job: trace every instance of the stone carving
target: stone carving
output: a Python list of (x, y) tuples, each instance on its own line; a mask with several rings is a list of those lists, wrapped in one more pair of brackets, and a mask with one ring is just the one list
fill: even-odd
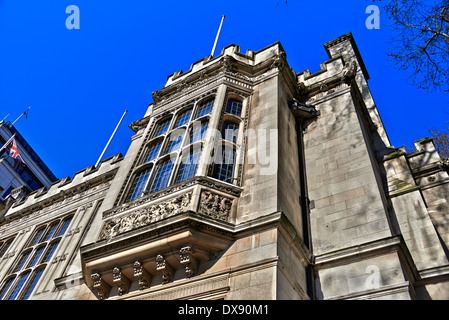
[(151, 281), (151, 276), (143, 267), (141, 262), (137, 260), (134, 264), (134, 277), (138, 278), (139, 289), (142, 290), (149, 288)]
[(118, 287), (118, 292), (119, 296), (128, 293), (131, 282), (130, 281), (127, 277), (123, 275), (120, 268), (116, 267), (113, 270), (113, 281)]
[(150, 118), (151, 117), (147, 117), (135, 121), (130, 124), (129, 127), (132, 130), (137, 133), (140, 129), (145, 128), (149, 122)]
[(201, 196), (198, 212), (213, 217), (211, 218), (227, 221), (229, 220), (230, 213), (232, 205), (232, 200), (228, 198), (220, 196), (220, 195), (212, 193), (208, 191), (202, 191)]
[(195, 275), (196, 272), (197, 262), (194, 258), (192, 254), (192, 247), (190, 246), (186, 246), (180, 249), (180, 263), (185, 267), (186, 277), (190, 278)]
[(93, 288), (97, 293), (98, 296), (100, 300), (103, 300), (108, 298), (111, 287), (104, 281), (99, 273), (95, 272), (91, 274), (91, 277), (93, 281)]
[(345, 66), (342, 72), (341, 78), (341, 82), (347, 83), (348, 85), (355, 76), (357, 71), (357, 64), (353, 59), (353, 61)]
[(191, 193), (187, 193), (166, 201), (139, 209), (127, 215), (109, 220), (104, 225), (100, 235), (100, 239), (109, 239), (119, 234), (141, 227), (178, 214), (187, 211), (191, 200)]
[(157, 255), (156, 260), (156, 271), (161, 272), (162, 276), (162, 284), (164, 284), (168, 283), (172, 280), (174, 271), (170, 264), (168, 264), (163, 255)]

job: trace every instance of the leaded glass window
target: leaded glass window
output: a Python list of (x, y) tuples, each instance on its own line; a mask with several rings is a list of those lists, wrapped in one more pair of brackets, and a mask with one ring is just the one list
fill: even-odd
[(235, 123), (231, 122), (224, 122), (222, 130), (222, 138), (228, 141), (230, 141), (234, 143), (237, 143), (238, 134), (239, 130), (239, 125)]
[(177, 130), (171, 134), (166, 146), (164, 154), (170, 153), (175, 151), (179, 149), (181, 147), (183, 140), (185, 130), (177, 129), (179, 130)]
[(162, 144), (162, 141), (157, 141), (159, 142), (154, 143), (148, 148), (144, 157), (144, 163), (149, 162), (157, 158), (160, 149)]
[(192, 110), (193, 109), (189, 109), (183, 112), (179, 115), (178, 116), (175, 123), (174, 128), (177, 128), (189, 122), (191, 116)]
[(227, 104), (226, 111), (226, 112), (237, 116), (240, 117), (242, 112), (242, 102), (235, 100), (230, 99)]
[(196, 117), (194, 118), (198, 118), (210, 113), (212, 110), (213, 109), (214, 99), (211, 99), (201, 104), (198, 108), (198, 109), (196, 113)]
[(156, 137), (166, 133), (168, 131), (171, 120), (170, 118), (168, 119), (163, 120), (157, 124), (155, 131), (153, 134), (153, 137)]
[(136, 174), (130, 189), (126, 200), (127, 202), (132, 201), (138, 198), (142, 197), (144, 191), (150, 176), (151, 171), (151, 167), (147, 169), (142, 171)]
[[(29, 242), (20, 254), (13, 267), (5, 277), (7, 280), (0, 286), (0, 299), (7, 299), (11, 300), (28, 299), (44, 271), (47, 264), (50, 260), (57, 248), (62, 236), (66, 231), (72, 220), (73, 216), (70, 216), (63, 219), (52, 222), (46, 225), (40, 226), (34, 234)], [(51, 239), (53, 241), (47, 241)]]
[(195, 176), (198, 166), (200, 159), (201, 153), (201, 149), (197, 149), (192, 152), (190, 152), (192, 150), (187, 150), (189, 151), (188, 155), (187, 156), (183, 156), (182, 159), (181, 164), (180, 164), (177, 177), (176, 182), (179, 183), (189, 179)]
[(168, 159), (158, 165), (155, 175), (153, 183), (151, 188), (151, 192), (155, 192), (164, 188), (168, 186), (172, 171), (173, 171), (174, 163), (173, 159)]
[(230, 183), (234, 183), (234, 172), (236, 156), (236, 150), (228, 146), (222, 146), (222, 150), (221, 155), (216, 161), (214, 168), (213, 177), (226, 182)]
[(192, 127), (190, 131), (190, 143), (193, 143), (199, 141), (203, 139), (207, 131), (208, 125), (208, 120), (205, 120), (200, 122), (198, 121), (194, 122)]

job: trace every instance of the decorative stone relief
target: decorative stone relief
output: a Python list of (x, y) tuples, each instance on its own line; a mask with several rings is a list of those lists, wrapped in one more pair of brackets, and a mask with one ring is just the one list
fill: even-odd
[(142, 290), (149, 288), (151, 281), (152, 276), (144, 269), (141, 262), (139, 261), (135, 261), (134, 266), (134, 277), (138, 278), (139, 289)]
[(104, 225), (100, 235), (100, 240), (105, 239), (109, 239), (119, 234), (141, 227), (178, 214), (187, 211), (191, 200), (191, 193), (187, 193), (166, 201), (139, 209), (127, 215), (107, 221)]
[(120, 268), (116, 267), (113, 270), (113, 283), (117, 285), (118, 287), (118, 292), (119, 296), (128, 293), (131, 282), (127, 277), (123, 275)]
[(108, 298), (111, 287), (104, 281), (99, 273), (95, 272), (91, 274), (91, 277), (93, 281), (93, 288), (97, 293), (98, 296), (100, 300), (103, 300)]
[(185, 267), (186, 277), (190, 278), (195, 275), (196, 272), (197, 262), (194, 258), (192, 254), (192, 247), (190, 246), (186, 246), (180, 249), (180, 263)]
[(209, 216), (213, 218), (225, 221), (229, 220), (230, 213), (232, 205), (232, 200), (228, 198), (212, 193), (208, 191), (202, 191), (199, 206), (198, 212)]
[(172, 280), (174, 271), (170, 264), (168, 264), (163, 255), (157, 255), (156, 260), (156, 271), (160, 272), (162, 275), (162, 284), (164, 284), (168, 283)]

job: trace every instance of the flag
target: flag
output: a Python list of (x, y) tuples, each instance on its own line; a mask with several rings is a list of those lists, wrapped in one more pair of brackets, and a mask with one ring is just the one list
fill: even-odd
[(19, 152), (15, 139), (14, 138), (8, 147), (9, 149), (8, 154), (15, 160), (14, 167), (15, 169), (22, 168), (25, 166), (25, 163), (22, 157)]

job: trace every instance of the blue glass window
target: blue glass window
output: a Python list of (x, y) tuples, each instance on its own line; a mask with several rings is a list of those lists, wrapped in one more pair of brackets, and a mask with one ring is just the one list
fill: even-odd
[(193, 150), (193, 152), (189, 152), (188, 156), (183, 156), (181, 163), (179, 167), (178, 174), (176, 181), (178, 183), (182, 182), (191, 178), (195, 176), (198, 166), (200, 159), (201, 153), (201, 149), (196, 149), (198, 150)]
[(211, 99), (206, 102), (201, 104), (198, 108), (197, 112), (196, 113), (196, 117), (194, 118), (198, 118), (210, 113), (212, 110), (214, 102), (214, 99)]
[(43, 252), (45, 248), (45, 246), (40, 246), (35, 252), (32, 258), (29, 263), (29, 267), (32, 267), (36, 265)]
[(132, 201), (138, 198), (142, 197), (144, 191), (151, 172), (151, 168), (139, 172), (136, 176), (135, 176), (129, 192), (126, 199), (126, 202)]
[(43, 257), (42, 261), (43, 263), (48, 262), (51, 258), (51, 257), (56, 249), (59, 243), (59, 240), (51, 243), (46, 252), (44, 256)]
[(20, 275), (18, 279), (7, 298), (9, 300), (15, 300), (23, 286), (28, 278), (30, 274), (30, 272), (29, 271)]
[(169, 140), (167, 143), (164, 154), (165, 154), (178, 150), (181, 146), (183, 141), (184, 133), (185, 130), (178, 129), (177, 131), (172, 133), (170, 136)]
[(21, 256), (17, 263), (12, 272), (16, 272), (20, 271), (28, 259), (31, 253), (31, 251), (29, 251), (25, 253), (21, 255)]
[(216, 164), (215, 162), (213, 177), (218, 179), (229, 183), (233, 183), (234, 169), (235, 168), (236, 152), (235, 150), (228, 147), (223, 146), (221, 155), (222, 155), (221, 159), (217, 159)]
[(193, 109), (190, 109), (185, 111), (179, 115), (178, 116), (176, 121), (174, 127), (175, 128), (179, 127), (189, 122), (191, 116), (192, 110)]
[(208, 126), (208, 120), (206, 120), (199, 123), (199, 121), (193, 123), (192, 130), (191, 128), (190, 135), (190, 143), (195, 143), (193, 142), (199, 141), (203, 139), (206, 133)]
[(46, 228), (42, 228), (36, 232), (34, 236), (29, 245), (29, 246), (33, 246), (38, 243), (39, 243), (39, 241), (45, 229)]
[(145, 159), (145, 163), (153, 160), (156, 159), (159, 153), (162, 143), (160, 140), (159, 142), (152, 144), (147, 150), (146, 154), (144, 158)]
[(155, 177), (152, 185), (151, 192), (155, 192), (164, 188), (168, 186), (172, 171), (174, 166), (174, 162), (171, 158), (159, 164), (156, 170)]
[(171, 121), (170, 117), (169, 119), (164, 120), (158, 123), (156, 127), (154, 134), (153, 132), (153, 137), (156, 137), (163, 134), (167, 132)]
[(43, 242), (48, 240), (52, 238), (57, 228), (58, 224), (59, 223), (55, 223), (50, 226), (45, 235), (40, 242)]
[(231, 122), (224, 122), (222, 130), (222, 138), (224, 139), (232, 142), (235, 143), (237, 142), (239, 126), (238, 124)]
[(66, 219), (62, 222), (62, 224), (59, 229), (56, 235), (54, 236), (57, 237), (63, 235), (66, 231), (71, 222), (73, 217), (70, 217)]
[(235, 100), (228, 100), (227, 106), (226, 108), (226, 112), (240, 117), (241, 116), (242, 108), (242, 102)]
[(6, 253), (10, 246), (12, 242), (11, 238), (10, 240), (7, 241), (3, 243), (0, 243), (0, 258)]
[(25, 289), (21, 299), (26, 300), (28, 299), (36, 285), (40, 278), (44, 270), (44, 268), (42, 268), (40, 269), (34, 273), (32, 277), (28, 283)]
[(7, 280), (4, 284), (1, 290), (0, 291), (0, 299), (4, 298), (3, 297), (6, 293), (12, 284), (15, 278), (11, 278)]

